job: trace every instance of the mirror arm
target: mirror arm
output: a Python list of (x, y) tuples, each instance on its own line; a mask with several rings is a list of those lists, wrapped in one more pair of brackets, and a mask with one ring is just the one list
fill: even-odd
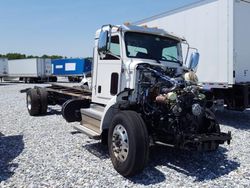
[(193, 47), (190, 47), (189, 43), (186, 41), (184, 42), (182, 42), (188, 46), (188, 47), (185, 59), (185, 66), (187, 63), (188, 56), (190, 49), (196, 50), (197, 53), (198, 51), (198, 49)]
[(109, 30), (109, 38), (107, 46), (107, 52), (110, 52), (111, 45), (111, 41), (112, 29), (112, 25), (110, 25)]
[(185, 59), (185, 66), (187, 63), (188, 55), (190, 50), (190, 46), (188, 42), (185, 41), (185, 43), (188, 47)]
[(192, 49), (196, 51), (197, 53), (198, 51), (198, 49), (193, 47), (189, 47), (189, 49)]

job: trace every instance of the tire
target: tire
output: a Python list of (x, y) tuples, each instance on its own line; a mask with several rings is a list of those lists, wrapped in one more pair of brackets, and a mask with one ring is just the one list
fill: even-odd
[(208, 131), (210, 133), (218, 133), (222, 132), (220, 130), (220, 126), (216, 119), (216, 117), (214, 113), (214, 111), (213, 113), (210, 109), (206, 109), (205, 112), (208, 116), (210, 118), (206, 118), (207, 122), (208, 120), (207, 126), (208, 130), (205, 131)]
[(82, 77), (77, 77), (77, 81), (79, 84), (82, 80)]
[(68, 80), (69, 82), (73, 82), (73, 78), (70, 76), (69, 75)]
[[(205, 111), (208, 115), (211, 118), (206, 119), (207, 122), (203, 123), (207, 125), (207, 133), (216, 133), (220, 134), (221, 132), (219, 123), (217, 122), (215, 114), (209, 109), (205, 109), (207, 110)], [(209, 147), (211, 148), (207, 150), (212, 152), (215, 151), (219, 148), (219, 143), (214, 143), (213, 147)], [(223, 141), (221, 144), (224, 143)], [(207, 144), (210, 145), (212, 144)]]
[(52, 82), (57, 82), (57, 77), (53, 77)]
[(34, 79), (32, 78), (27, 78), (29, 79), (29, 83), (34, 83)]
[(38, 87), (37, 92), (40, 98), (40, 114), (45, 114), (47, 113), (48, 103), (48, 93), (45, 88), (39, 88)]
[(65, 120), (70, 123), (71, 122), (80, 122), (82, 120), (81, 115), (80, 109), (83, 108), (89, 108), (90, 106), (90, 100), (74, 99), (69, 99), (71, 100), (67, 100), (62, 106), (62, 115)]
[(108, 129), (104, 129), (102, 132), (101, 137), (101, 144), (105, 146), (109, 145), (108, 144)]
[(49, 82), (57, 82), (57, 77), (55, 76), (51, 76), (53, 77), (49, 77)]
[(27, 91), (26, 98), (26, 102), (28, 111), (31, 116), (36, 116), (40, 114), (40, 98), (38, 94), (36, 89), (30, 89)]
[[(111, 127), (110, 127), (108, 135), (108, 142), (109, 152), (113, 166), (118, 173), (125, 177), (130, 177), (142, 171), (147, 162), (149, 153), (149, 141), (147, 129), (145, 124), (143, 120), (139, 114), (133, 111), (122, 111), (115, 115), (112, 121)], [(123, 144), (122, 148), (123, 152), (119, 151), (117, 152), (113, 151), (117, 149), (117, 150), (121, 149), (121, 144)]]

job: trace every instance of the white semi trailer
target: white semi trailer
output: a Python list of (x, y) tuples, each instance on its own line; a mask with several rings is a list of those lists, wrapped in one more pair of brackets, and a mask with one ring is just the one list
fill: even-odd
[(215, 150), (226, 141), (230, 143), (231, 133), (222, 133), (213, 113), (208, 107), (206, 98), (197, 84), (196, 74), (192, 71), (197, 66), (199, 54), (195, 52), (191, 56), (189, 65), (185, 67), (182, 62), (186, 58), (182, 56), (181, 43), (188, 43), (182, 38), (171, 34), (161, 29), (140, 27), (127, 24), (122, 26), (106, 25), (96, 32), (95, 39), (93, 69), (92, 92), (87, 92), (79, 88), (54, 85), (44, 88), (35, 88), (27, 91), (27, 110), (33, 116), (47, 113), (47, 105), (62, 104), (62, 116), (69, 122), (78, 121), (82, 124), (74, 127), (94, 139), (99, 139), (108, 145), (110, 156), (115, 169), (124, 176), (131, 176), (141, 171), (147, 163), (150, 146), (156, 144), (191, 150)]
[(8, 76), (8, 59), (6, 58), (0, 58), (0, 78), (2, 79), (4, 77)]
[(9, 60), (8, 63), (8, 77), (9, 79), (14, 78), (18, 78), (21, 80), (25, 81), (25, 83), (30, 82), (30, 83), (35, 82), (52, 81), (56, 81), (56, 77), (52, 75), (52, 70), (51, 59), (35, 58), (31, 58), (33, 59), (25, 59)]
[(204, 0), (197, 3), (158, 15), (136, 22), (134, 24), (143, 25), (147, 25), (150, 27), (156, 27), (168, 30), (180, 36), (184, 36), (190, 45), (194, 46), (200, 51), (200, 64), (197, 73), (200, 83), (202, 83), (205, 89), (211, 90), (213, 95), (222, 105), (224, 101), (228, 108), (232, 109), (243, 110), (248, 107), (250, 107), (250, 50), (249, 46), (250, 42), (250, 0)]

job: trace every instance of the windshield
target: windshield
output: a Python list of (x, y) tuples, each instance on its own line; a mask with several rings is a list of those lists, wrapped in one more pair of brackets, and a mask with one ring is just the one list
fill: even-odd
[(182, 57), (180, 51), (181, 47), (180, 45), (180, 41), (165, 37), (156, 35), (139, 33), (133, 32), (126, 32), (125, 35), (126, 50), (127, 56), (128, 57), (136, 58), (151, 59), (159, 61), (167, 61), (177, 63), (181, 63), (182, 61)]

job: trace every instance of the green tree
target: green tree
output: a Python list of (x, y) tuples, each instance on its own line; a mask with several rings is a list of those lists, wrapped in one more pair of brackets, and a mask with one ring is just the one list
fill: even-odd
[(8, 53), (4, 56), (10, 60), (17, 59), (25, 59), (26, 57), (26, 55), (25, 54), (15, 53)]
[(87, 58), (83, 58), (88, 60), (92, 62), (93, 62), (93, 57), (85, 57)]

